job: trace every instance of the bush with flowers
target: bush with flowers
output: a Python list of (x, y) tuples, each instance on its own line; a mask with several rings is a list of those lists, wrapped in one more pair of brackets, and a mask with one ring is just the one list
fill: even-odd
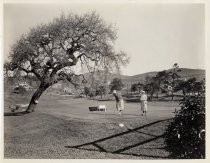
[(201, 89), (198, 94), (197, 94), (193, 96), (187, 96), (180, 102), (181, 109), (175, 112), (175, 117), (171, 123), (169, 125), (165, 132), (165, 140), (166, 148), (170, 153), (171, 158), (190, 159), (201, 159), (205, 158), (205, 90), (204, 81)]

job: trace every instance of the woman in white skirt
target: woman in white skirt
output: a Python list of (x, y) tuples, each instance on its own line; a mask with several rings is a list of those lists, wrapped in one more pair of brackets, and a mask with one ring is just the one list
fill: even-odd
[(113, 90), (113, 95), (115, 96), (116, 102), (116, 107), (119, 114), (122, 114), (122, 112), (124, 109), (124, 103), (121, 93), (116, 91), (117, 90)]
[(140, 99), (141, 105), (142, 117), (145, 113), (146, 116), (147, 108), (147, 94), (146, 96), (145, 91), (141, 91), (141, 94), (140, 97), (141, 95)]

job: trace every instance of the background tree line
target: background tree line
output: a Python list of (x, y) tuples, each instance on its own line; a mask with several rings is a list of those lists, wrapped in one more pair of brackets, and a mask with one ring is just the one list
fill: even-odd
[(159, 94), (165, 94), (165, 96), (171, 97), (171, 100), (174, 100), (174, 93), (179, 92), (179, 95), (185, 96), (188, 95), (192, 96), (196, 94), (200, 93), (201, 88), (203, 83), (204, 83), (204, 80), (200, 81), (197, 81), (195, 77), (194, 77), (187, 79), (182, 79), (178, 73), (182, 71), (181, 70), (176, 62), (169, 71), (164, 70), (159, 72), (154, 76), (146, 76), (144, 82), (140, 82), (132, 84), (131, 87), (131, 93), (139, 93), (140, 90), (145, 90), (148, 95), (149, 95), (149, 99), (152, 100), (155, 94), (157, 99), (159, 99)]

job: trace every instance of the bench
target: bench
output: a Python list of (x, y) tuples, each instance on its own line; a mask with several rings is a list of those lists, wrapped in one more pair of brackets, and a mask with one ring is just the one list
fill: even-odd
[(97, 105), (99, 106), (89, 107), (89, 111), (102, 111), (106, 112), (107, 110), (106, 105)]
[(106, 113), (107, 110), (106, 105), (99, 105), (98, 107), (98, 111), (105, 111)]
[(12, 110), (10, 111), (13, 112), (17, 111), (21, 108), (23, 109), (20, 111), (25, 111), (29, 105), (30, 104), (17, 104), (15, 105), (11, 105), (8, 107)]

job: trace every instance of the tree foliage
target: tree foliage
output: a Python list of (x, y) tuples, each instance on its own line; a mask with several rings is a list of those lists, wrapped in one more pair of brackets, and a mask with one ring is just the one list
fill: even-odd
[(158, 72), (155, 77), (156, 82), (157, 84), (156, 83), (157, 93), (157, 98), (158, 96), (158, 95), (160, 91), (164, 91), (165, 90), (164, 87), (167, 83), (168, 84), (169, 77), (169, 73), (165, 70)]
[(41, 95), (48, 87), (61, 80), (67, 80), (71, 83), (76, 86), (80, 83), (77, 81), (85, 81), (84, 76), (76, 72), (75, 70), (78, 65), (84, 69), (91, 72), (97, 69), (119, 69), (121, 65), (125, 65), (128, 61), (127, 55), (123, 52), (116, 53), (113, 47), (113, 44), (117, 37), (115, 28), (112, 26), (105, 23), (97, 13), (93, 12), (82, 15), (78, 15), (70, 14), (66, 16), (62, 15), (50, 23), (38, 26), (30, 30), (28, 34), (22, 36), (13, 47), (10, 54), (10, 62), (5, 64), (4, 67), (7, 72), (11, 71), (15, 72), (17, 71), (23, 74), (33, 74), (40, 82), (40, 86), (32, 97), (28, 110), (28, 111), (32, 111), (34, 106)]
[(139, 91), (140, 94), (140, 90), (144, 89), (143, 88), (143, 84), (139, 82), (137, 83), (135, 83), (131, 85), (131, 92), (134, 92)]
[(177, 81), (180, 77), (178, 73), (179, 72), (182, 70), (180, 69), (178, 63), (176, 63), (172, 66), (174, 67), (169, 71), (168, 75), (169, 73), (169, 78), (168, 82), (169, 84), (172, 88), (171, 92), (172, 90), (172, 99), (173, 101), (174, 93), (173, 95), (174, 91), (175, 86), (176, 88)]
[(153, 98), (154, 93), (157, 92), (158, 92), (159, 88), (158, 81), (156, 76), (150, 77), (152, 76), (146, 76), (145, 80), (145, 84), (144, 84), (143, 88), (147, 93), (148, 94), (150, 95), (150, 98), (148, 99), (152, 100)]
[(180, 90), (182, 91), (184, 96), (186, 96), (186, 94), (191, 94), (200, 93), (200, 92), (202, 89), (203, 81), (196, 81), (196, 78), (191, 78), (187, 80), (180, 80), (176, 83), (179, 83), (175, 86), (174, 91), (180, 91)]
[(89, 93), (91, 92), (89, 87), (85, 86), (84, 89), (84, 93), (86, 96), (86, 97), (91, 94)]
[(100, 95), (101, 96), (101, 100), (104, 94), (105, 95), (107, 92), (107, 90), (105, 86), (104, 85), (100, 85), (96, 90), (96, 95)]
[(205, 90), (204, 81), (201, 88), (200, 86), (200, 90), (198, 95), (193, 96), (188, 96), (184, 97), (184, 98), (180, 104), (181, 105), (181, 109), (177, 112), (176, 113), (174, 120), (170, 123), (165, 133), (165, 141), (167, 148), (167, 150), (171, 153), (171, 157), (176, 158), (188, 158), (192, 159), (205, 158)]
[(117, 78), (114, 78), (112, 82), (110, 84), (110, 89), (111, 91), (116, 90), (122, 90), (123, 86), (124, 86), (121, 79)]

